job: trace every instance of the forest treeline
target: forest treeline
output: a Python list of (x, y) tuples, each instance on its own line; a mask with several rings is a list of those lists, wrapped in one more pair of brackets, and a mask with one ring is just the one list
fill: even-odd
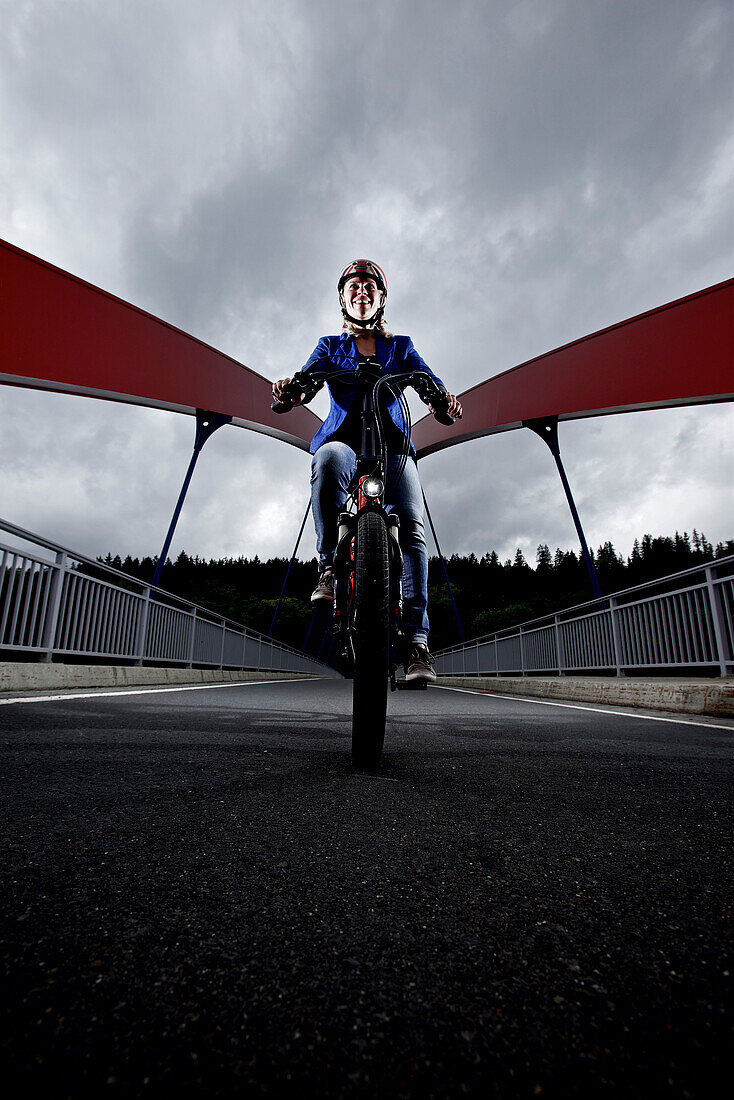
[[(493, 550), (480, 557), (453, 555), (445, 561), (448, 577), (466, 638), (477, 637), (593, 598), (586, 568), (579, 554), (539, 545), (534, 566), (529, 565), (519, 547), (513, 559), (502, 562)], [(228, 558), (206, 560), (181, 553), (164, 567), (161, 588), (261, 632), (268, 633), (288, 569), (288, 559)], [(631, 555), (625, 560), (608, 541), (592, 554), (603, 593), (612, 593), (734, 553), (734, 539), (714, 546), (694, 528), (693, 534), (655, 537), (648, 534), (635, 542)], [(324, 612), (313, 618), (310, 596), (317, 575), (316, 561), (294, 561), (272, 634), (283, 642), (316, 655), (321, 645), (328, 617)], [(437, 650), (461, 640), (456, 617), (440, 558), (429, 558), (429, 610), (431, 622), (431, 648)], [(154, 574), (155, 559), (122, 558), (109, 554), (97, 560), (148, 583)]]

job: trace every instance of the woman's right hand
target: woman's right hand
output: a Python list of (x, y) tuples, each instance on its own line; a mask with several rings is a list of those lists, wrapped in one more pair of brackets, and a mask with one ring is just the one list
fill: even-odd
[[(272, 391), (274, 401), (282, 401), (284, 393), (291, 380), (290, 377), (273, 382)], [(301, 392), (295, 401), (288, 397), (288, 403), (295, 405), (301, 404), (305, 397), (305, 393)]]

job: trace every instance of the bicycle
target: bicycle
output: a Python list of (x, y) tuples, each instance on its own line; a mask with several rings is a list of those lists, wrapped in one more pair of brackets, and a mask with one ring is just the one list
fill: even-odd
[(326, 382), (337, 375), (341, 384), (352, 384), (360, 391), (362, 435), (355, 475), (349, 488), (345, 509), (339, 515), (334, 564), (335, 585), (333, 609), (333, 632), (340, 644), (345, 674), (353, 679), (352, 736), (352, 763), (358, 771), (378, 768), (384, 744), (388, 688), (426, 687), (426, 681), (397, 681), (398, 658), (403, 644), (401, 583), (403, 559), (399, 541), (399, 516), (384, 507), (388, 486), (388, 463), (382, 390), (386, 388), (399, 403), (403, 417), (404, 446), (392, 476), (396, 485), (410, 456), (410, 412), (403, 390), (410, 385), (425, 404), (430, 404), (438, 421), (451, 426), (455, 420), (448, 412), (448, 395), (427, 373), (420, 371), (393, 375), (385, 373), (377, 360), (367, 359), (352, 372), (312, 368), (293, 377), (279, 400), (270, 405), (274, 412), (289, 412), (304, 393), (303, 403), (310, 401)]

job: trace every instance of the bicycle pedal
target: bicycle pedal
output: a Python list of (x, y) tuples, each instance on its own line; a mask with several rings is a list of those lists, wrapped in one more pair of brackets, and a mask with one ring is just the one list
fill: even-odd
[(401, 680), (396, 680), (396, 688), (399, 690), (427, 690), (427, 680), (414, 680), (413, 681)]

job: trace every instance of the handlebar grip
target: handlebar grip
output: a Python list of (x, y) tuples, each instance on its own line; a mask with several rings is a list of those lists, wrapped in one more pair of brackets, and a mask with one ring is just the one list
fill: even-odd
[(455, 422), (455, 418), (448, 413), (448, 399), (445, 391), (441, 390), (431, 396), (431, 403), (434, 409), (434, 417), (437, 422), (446, 426), (452, 426)]
[(273, 401), (270, 407), (273, 412), (280, 414), (290, 412), (294, 407), (291, 403), (280, 401)]
[(299, 403), (300, 395), (305, 392), (307, 387), (303, 383), (301, 373), (297, 373), (293, 377), (283, 391), (279, 400), (274, 400), (271, 404), (271, 411), (281, 414), (290, 412)]
[(456, 419), (448, 413), (448, 403), (446, 391), (437, 385), (422, 372), (418, 372), (412, 376), (412, 384), (422, 401), (432, 407), (435, 420), (445, 426), (453, 426)]

